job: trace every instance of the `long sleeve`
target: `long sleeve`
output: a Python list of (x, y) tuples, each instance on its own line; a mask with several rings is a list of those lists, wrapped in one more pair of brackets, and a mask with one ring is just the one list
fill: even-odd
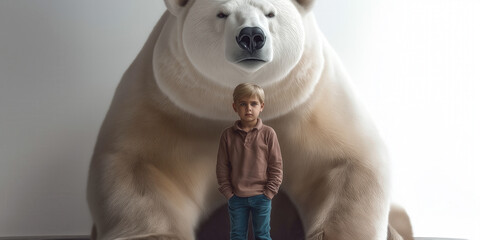
[(219, 191), (228, 199), (234, 195), (233, 190), (231, 183), (231, 164), (230, 164), (225, 134), (222, 134), (218, 150), (217, 159), (216, 171), (217, 181), (219, 185)]
[(271, 199), (277, 194), (283, 179), (283, 165), (281, 152), (279, 143), (275, 132), (273, 130), (268, 143), (269, 151), (268, 159), (267, 174), (268, 178), (265, 190), (265, 195)]

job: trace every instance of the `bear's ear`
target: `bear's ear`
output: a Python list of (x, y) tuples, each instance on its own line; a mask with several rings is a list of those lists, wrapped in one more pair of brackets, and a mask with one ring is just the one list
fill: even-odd
[(304, 10), (306, 12), (310, 11), (312, 8), (314, 4), (315, 0), (295, 0)]
[(189, 0), (164, 0), (166, 6), (169, 12), (173, 14), (174, 16), (178, 16), (182, 11), (183, 9), (187, 4)]

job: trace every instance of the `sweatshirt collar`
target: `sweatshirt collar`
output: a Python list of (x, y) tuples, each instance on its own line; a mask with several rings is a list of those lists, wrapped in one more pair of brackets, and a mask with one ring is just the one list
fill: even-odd
[[(263, 123), (261, 119), (259, 118), (257, 118), (257, 122), (255, 126), (254, 126), (252, 130), (255, 129), (259, 130), (263, 127)], [(240, 131), (244, 131), (240, 126), (241, 121), (240, 120), (236, 120), (238, 121), (235, 121), (234, 125), (234, 129)]]

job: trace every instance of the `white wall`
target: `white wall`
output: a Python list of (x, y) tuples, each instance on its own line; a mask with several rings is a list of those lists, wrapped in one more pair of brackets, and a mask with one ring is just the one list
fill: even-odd
[(138, 52), (164, 9), (163, 1), (157, 0), (128, 1), (113, 0), (51, 1), (0, 0), (0, 236), (86, 234), (90, 232), (91, 222), (85, 197), (87, 170), (98, 131), (109, 105), (115, 88), (121, 76)]
[[(480, 120), (479, 96), (480, 88), (480, 18), (480, 2), (476, 0), (381, 0), (318, 0), (315, 9), (319, 25), (344, 62), (359, 92), (364, 99), (389, 146), (394, 168), (394, 200), (406, 207), (411, 216), (416, 236), (435, 236), (479, 239), (480, 213), (480, 130), (478, 124)], [(46, 1), (1, 0), (0, 8), (0, 236), (89, 234), (91, 223), (85, 199), (87, 169), (97, 133), (120, 77), (138, 52), (152, 28), (165, 8), (162, 0)]]
[(342, 59), (389, 147), (393, 165), (394, 200), (406, 207), (412, 219), (416, 236), (454, 237), (480, 240), (480, 125), (480, 8), (480, 0), (455, 1), (449, 0), (353, 0), (329, 1), (321, 0), (317, 5), (319, 23)]

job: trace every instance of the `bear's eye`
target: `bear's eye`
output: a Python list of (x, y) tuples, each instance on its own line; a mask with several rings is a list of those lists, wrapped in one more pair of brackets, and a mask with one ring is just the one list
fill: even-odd
[(226, 14), (222, 13), (218, 13), (217, 16), (219, 18), (226, 18), (229, 16)]
[(275, 17), (275, 14), (272, 12), (271, 12), (267, 14), (266, 17), (271, 18)]

